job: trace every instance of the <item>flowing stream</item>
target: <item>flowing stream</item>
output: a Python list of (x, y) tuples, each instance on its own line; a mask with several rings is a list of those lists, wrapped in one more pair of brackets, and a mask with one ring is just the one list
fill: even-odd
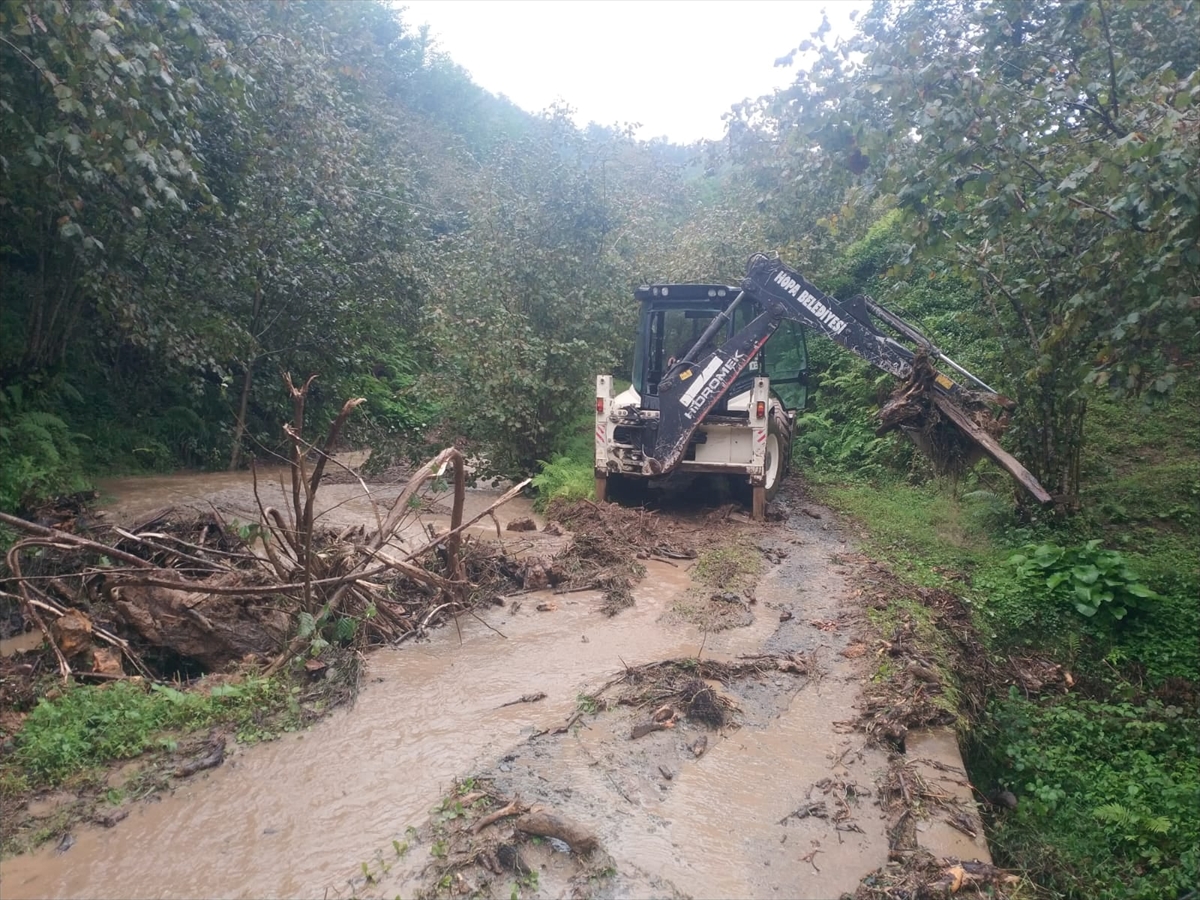
[[(343, 888), (361, 864), (425, 818), (455, 779), (489, 765), (537, 731), (561, 724), (573, 712), (580, 692), (629, 665), (704, 652), (706, 659), (760, 652), (779, 626), (779, 615), (762, 607), (751, 626), (705, 635), (691, 625), (659, 622), (692, 582), (685, 566), (647, 561), (647, 576), (635, 589), (636, 604), (613, 618), (602, 615), (597, 594), (527, 595), (485, 614), (490, 628), (470, 617), (435, 631), (427, 641), (372, 652), (358, 699), (305, 731), (271, 742), (234, 749), (224, 766), (181, 783), (174, 793), (134, 805), (129, 816), (112, 829), (81, 825), (69, 850), (60, 853), (52, 846), (0, 863), (5, 900), (40, 897), (313, 897)], [(784, 785), (810, 784), (829, 768), (828, 758), (849, 744), (833, 723), (849, 716), (858, 681), (846, 676), (802, 689), (773, 726), (724, 739), (666, 797), (639, 810), (672, 827), (644, 830), (622, 826), (620, 816), (598, 826), (608, 852), (697, 895), (826, 896), (852, 886), (886, 857), (886, 840), (875, 825), (806, 862), (799, 851), (781, 858), (777, 833)], [(132, 520), (164, 505), (209, 500), (224, 509), (256, 508), (244, 475), (205, 474), (122, 480), (105, 485), (115, 519)], [(370, 522), (373, 515), (359, 483), (322, 488), (330, 519), (340, 523)], [(771, 574), (762, 581), (760, 597), (786, 601), (799, 590)], [(585, 779), (593, 766), (582, 755), (570, 763), (548, 777)], [(499, 510), (500, 522), (533, 515), (527, 503), (519, 499)], [(468, 513), (483, 509), (496, 493), (471, 490)], [(539, 690), (548, 696), (539, 703), (503, 704)], [(537, 602), (552, 599), (557, 609), (539, 612)], [(378, 498), (394, 497), (395, 487), (378, 489)], [(421, 525), (444, 521), (435, 510)], [(506, 542), (522, 537), (503, 531)]]

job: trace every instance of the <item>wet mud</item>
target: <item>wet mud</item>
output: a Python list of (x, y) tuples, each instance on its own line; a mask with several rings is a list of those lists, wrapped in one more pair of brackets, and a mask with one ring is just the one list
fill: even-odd
[[(115, 828), (78, 827), (65, 853), (52, 847), (0, 863), (4, 897), (404, 896), (435, 892), (448, 874), (437, 840), (435, 811), (466, 777), (488, 782), (499, 794), (564, 815), (595, 833), (601, 848), (586, 860), (547, 841), (525, 847), (526, 863), (538, 878), (463, 866), (448, 883), (456, 892), (509, 897), (517, 885), (520, 895), (829, 897), (854, 890), (863, 876), (887, 862), (888, 837), (875, 786), (888, 761), (851, 727), (867, 664), (848, 651), (856, 611), (839, 558), (847, 549), (831, 518), (798, 513), (761, 528), (735, 515), (716, 524), (698, 515), (685, 526), (761, 559), (761, 574), (735, 626), (711, 631), (679, 616), (678, 605), (697, 596), (693, 561), (644, 559), (645, 577), (632, 587), (633, 605), (610, 617), (601, 591), (527, 593), (431, 633), (428, 639), (372, 652), (358, 701), (300, 733), (258, 746), (230, 746), (227, 761), (152, 802), (135, 803)], [(631, 737), (652, 708), (590, 701), (603, 685), (632, 667), (697, 659), (731, 666), (729, 677), (706, 680), (732, 713), (720, 728), (682, 716), (672, 726)], [(257, 505), (243, 477), (216, 475), (159, 484), (115, 482), (105, 486), (116, 519), (135, 519), (165, 505), (210, 502), (252, 520)], [(505, 531), (508, 521), (537, 516), (518, 500), (482, 522), (477, 534), (548, 553), (549, 534)], [(321, 489), (332, 522), (352, 524), (373, 513), (357, 482)], [(738, 660), (766, 655), (798, 661), (799, 665), (746, 667)], [(414, 528), (445, 524), (436, 505), (424, 511)], [(485, 509), (494, 492), (468, 492), (468, 508)], [(378, 500), (396, 496), (399, 485), (369, 486)], [(480, 833), (511, 833), (511, 822), (501, 821)]]

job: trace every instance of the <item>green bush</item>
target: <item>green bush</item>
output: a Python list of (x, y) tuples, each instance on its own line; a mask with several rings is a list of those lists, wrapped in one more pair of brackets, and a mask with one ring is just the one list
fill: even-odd
[(1101, 549), (1101, 540), (1095, 539), (1078, 546), (1065, 548), (1052, 543), (1026, 546), (1025, 552), (1012, 555), (1009, 560), (1023, 580), (1043, 583), (1051, 596), (1058, 600), (1068, 602), (1082, 615), (1091, 618), (1099, 614), (1115, 622), (1124, 619), (1130, 610), (1145, 609), (1157, 596), (1128, 565), (1126, 558), (1120, 552)]
[(538, 511), (543, 511), (552, 499), (558, 498), (568, 501), (593, 498), (594, 494), (594, 447), (593, 418), (588, 409), (573, 416), (568, 426), (559, 431), (554, 440), (554, 448), (550, 461), (539, 460), (539, 473), (532, 478), (532, 485), (538, 493), (533, 504)]
[(594, 470), (592, 462), (582, 463), (577, 459), (564, 455), (556, 455), (550, 462), (539, 461), (541, 470), (532, 480), (532, 485), (538, 491), (534, 507), (542, 511), (551, 500), (557, 498), (569, 501), (592, 498), (594, 494)]
[[(1025, 699), (1014, 689), (1007, 698), (994, 701), (989, 707), (988, 726), (976, 736), (981, 765), (975, 769), (977, 782), (986, 778), (1012, 789), (1019, 798), (1019, 808), (1000, 817), (988, 836), (1002, 861), (1030, 869), (1036, 881), (1061, 896), (1084, 898), (1175, 898), (1200, 882), (1197, 849), (1200, 844), (1200, 763), (1194, 750), (1200, 734), (1200, 721), (1176, 707), (1151, 701), (1143, 705), (1092, 700), (1072, 695), (1045, 706)], [(1057, 835), (1049, 855), (1037, 835)]]
[[(436, 409), (417, 389), (417, 365), (400, 348), (376, 361), (371, 372), (348, 379), (346, 396), (363, 397), (366, 401), (361, 417), (373, 430), (417, 434), (423, 432), (436, 417)], [(352, 420), (356, 429), (358, 420)]]
[(19, 386), (9, 386), (0, 392), (0, 510), (13, 511), (56, 494), (75, 492), (85, 487), (76, 436), (61, 418), (48, 412), (28, 408), (24, 403), (23, 394)]

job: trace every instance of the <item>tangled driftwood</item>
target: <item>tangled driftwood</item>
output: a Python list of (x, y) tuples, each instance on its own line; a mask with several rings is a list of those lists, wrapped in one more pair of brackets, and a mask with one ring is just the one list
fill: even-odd
[[(140, 674), (153, 678), (152, 670), (126, 639), (77, 608), (102, 599), (116, 621), (151, 646), (165, 646), (207, 668), (274, 647), (267, 674), (276, 672), (311, 643), (313, 626), (346, 616), (367, 623), (377, 640), (401, 640), (429, 626), (436, 617), (470, 608), (472, 559), (463, 547), (463, 531), (518, 495), (529, 481), (514, 486), (473, 519), (464, 522), (465, 462), (459, 450), (449, 447), (415, 470), (390, 507), (381, 507), (362, 484), (374, 514), (376, 530), (347, 529), (337, 534), (320, 526), (316, 498), (333, 449), (347, 419), (363, 400), (347, 400), (319, 446), (304, 437), (305, 404), (313, 377), (299, 387), (284, 376), (293, 404), (293, 419), (283, 428), (291, 444), (290, 486), (281, 509), (263, 505), (254, 471), (254, 492), (261, 519), (247, 537), (230, 527), (215, 509), (183, 537), (166, 529), (161, 515), (128, 530), (113, 528), (89, 538), (1, 513), (0, 521), (25, 534), (8, 549), (5, 593), (19, 600), (25, 617), (37, 625), (56, 657), (62, 677), (122, 678), (122, 667), (94, 648), (94, 642), (108, 644)], [(410, 502), (428, 483), (449, 471), (454, 481), (450, 528), (414, 548), (403, 547), (398, 535), (411, 513)], [(23, 555), (32, 549), (56, 555), (58, 572), (27, 574), (22, 567)], [(419, 602), (397, 597), (392, 589), (399, 579), (420, 593)], [(298, 625), (308, 615), (308, 628)]]

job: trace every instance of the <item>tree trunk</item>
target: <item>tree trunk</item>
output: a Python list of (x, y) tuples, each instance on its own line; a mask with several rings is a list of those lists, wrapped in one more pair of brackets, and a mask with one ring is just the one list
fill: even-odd
[(1042, 378), (1025, 402), (1019, 404), (1018, 409), (1037, 410), (1025, 420), (1019, 443), (1021, 458), (1027, 462), (1029, 468), (1054, 499), (1059, 509), (1070, 510), (1077, 508), (1080, 488), (1080, 462), (1083, 446), (1083, 430), (1087, 400), (1075, 393), (1076, 386)]
[(249, 357), (244, 366), (244, 377), (232, 444), (229, 470), (234, 471), (239, 467), (242, 449), (242, 442), (246, 428), (246, 420), (249, 397), (251, 393), (254, 359)]
[[(252, 390), (254, 365), (256, 360), (255, 352), (256, 342), (252, 339), (247, 351), (242, 391), (235, 423), (235, 431), (232, 443), (229, 470), (234, 471), (239, 467), (242, 453), (242, 442), (245, 432), (249, 398)], [(249, 325), (250, 334), (254, 333), (262, 303), (262, 289), (256, 278), (253, 303)]]

